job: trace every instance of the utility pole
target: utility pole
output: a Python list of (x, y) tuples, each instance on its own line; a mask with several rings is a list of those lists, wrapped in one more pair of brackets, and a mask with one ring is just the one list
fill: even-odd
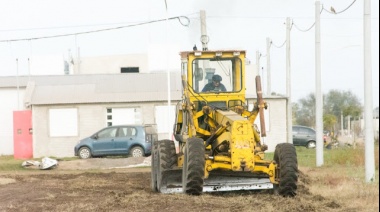
[(80, 57), (80, 49), (77, 44), (77, 35), (75, 35), (75, 44), (77, 52), (77, 68), (76, 72), (78, 72), (75, 74), (81, 74), (80, 71), (80, 62), (81, 64)]
[(372, 88), (372, 78), (371, 55), (371, 7), (370, 0), (364, 0), (364, 16), (363, 20), (364, 32), (364, 68), (364, 110), (365, 132), (365, 181), (369, 183), (375, 181), (375, 169), (374, 146), (373, 118)]
[(322, 166), (324, 162), (323, 157), (323, 146), (324, 148), (323, 139), (323, 101), (321, 89), (321, 52), (320, 29), (320, 1), (316, 1), (315, 4), (315, 76), (316, 96), (315, 94), (316, 102), (315, 108), (316, 120), (316, 167)]
[[(167, 48), (166, 51), (166, 59), (167, 77), (167, 93), (168, 97), (167, 106), (167, 116), (169, 121), (172, 117), (170, 116), (171, 110), (171, 91), (170, 80), (169, 61), (168, 55), (169, 53)], [(168, 24), (168, 8), (166, 0), (165, 1), (165, 9), (166, 13), (165, 14), (166, 18), (165, 25), (166, 29), (165, 38), (167, 44), (169, 44), (168, 33), (169, 33)], [(172, 125), (171, 127), (168, 123), (167, 129), (168, 133), (168, 139), (172, 139)], [(177, 143), (174, 145), (178, 145)]]
[[(200, 12), (201, 26), (201, 37), (202, 49), (203, 51), (208, 50), (208, 46), (209, 38), (207, 34), (206, 14), (207, 13), (203, 10), (201, 10)], [(208, 83), (208, 78), (210, 75), (214, 75), (214, 72), (210, 70), (209, 61), (204, 60), (203, 63), (203, 65), (206, 77), (205, 80), (206, 82), (204, 83)], [(199, 89), (199, 82), (200, 81), (196, 80), (194, 85), (197, 90)], [(195, 67), (198, 68), (198, 61), (196, 61)]]
[(271, 94), (271, 75), (270, 58), (270, 50), (271, 40), (268, 36), (266, 39), (267, 49), (267, 95), (270, 96)]
[(260, 72), (260, 52), (258, 51), (256, 51), (256, 59), (257, 71), (257, 75), (261, 76), (259, 75), (261, 75)]
[(209, 38), (207, 34), (206, 19), (206, 14), (204, 10), (202, 10), (200, 11), (201, 25), (201, 38), (202, 46), (202, 50), (208, 50), (208, 44)]
[(344, 127), (343, 124), (344, 126), (343, 112), (342, 110), (341, 113), (341, 135), (345, 134), (344, 133)]
[(19, 90), (19, 67), (18, 58), (16, 58), (16, 73), (17, 89), (17, 109), (20, 110), (20, 106), (19, 99), (20, 99), (19, 96), (20, 91)]
[(291, 72), (290, 53), (290, 37), (291, 23), (291, 19), (288, 17), (286, 20), (286, 89), (288, 98), (287, 103), (287, 143), (293, 143), (292, 132), (292, 113), (291, 94)]

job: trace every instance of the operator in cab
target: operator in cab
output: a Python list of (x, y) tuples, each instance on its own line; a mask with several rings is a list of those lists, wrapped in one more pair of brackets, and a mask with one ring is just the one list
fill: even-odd
[(213, 81), (207, 84), (206, 84), (202, 90), (202, 92), (226, 92), (226, 90), (225, 86), (221, 83), (222, 79), (223, 78), (219, 75), (213, 75), (212, 80)]

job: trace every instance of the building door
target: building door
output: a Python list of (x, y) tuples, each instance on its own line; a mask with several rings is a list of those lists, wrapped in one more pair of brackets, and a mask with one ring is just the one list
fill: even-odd
[(24, 111), (14, 111), (13, 114), (13, 127), (14, 149), (14, 158), (17, 159), (28, 159), (33, 158), (33, 153), (32, 130), (32, 111), (30, 110), (26, 110)]

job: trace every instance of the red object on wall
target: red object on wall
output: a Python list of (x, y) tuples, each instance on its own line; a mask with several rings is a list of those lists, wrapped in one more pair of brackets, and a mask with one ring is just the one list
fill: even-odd
[(32, 111), (30, 110), (26, 110), (24, 111), (14, 111), (13, 114), (13, 126), (14, 148), (14, 158), (17, 159), (28, 159), (33, 158), (33, 152), (32, 129)]

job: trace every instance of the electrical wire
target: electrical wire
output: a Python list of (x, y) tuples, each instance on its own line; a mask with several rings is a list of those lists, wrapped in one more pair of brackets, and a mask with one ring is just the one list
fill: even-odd
[[(325, 11), (331, 14), (339, 14), (344, 12), (350, 8), (356, 1), (357, 0), (354, 0), (347, 8), (339, 12), (336, 12), (332, 6), (330, 9), (332, 11), (326, 10), (322, 4), (322, 8), (320, 12), (321, 14), (324, 10)], [(305, 29), (302, 29), (300, 28), (293, 22), (294, 27), (298, 30), (302, 32), (307, 32), (313, 28), (315, 24), (315, 21), (309, 28)]]
[(294, 27), (298, 30), (302, 32), (307, 32), (313, 28), (315, 24), (315, 21), (309, 28), (305, 29), (302, 29), (300, 28), (293, 22)]
[[(315, 21), (309, 28), (305, 29), (302, 29), (299, 27), (293, 22), (292, 23), (292, 27), (294, 24), (294, 27), (298, 30), (302, 32), (307, 32), (312, 29), (315, 25)], [(324, 9), (322, 4), (322, 9), (320, 11), (320, 15), (322, 13)]]
[(283, 42), (284, 43), (279, 46), (275, 45), (273, 42), (272, 40), (270, 44), (277, 48), (281, 48), (285, 45), (286, 41), (286, 40)]
[(353, 0), (353, 1), (348, 7), (341, 11), (337, 12), (335, 10), (332, 6), (330, 9), (330, 11), (324, 8), (322, 4), (322, 9), (327, 12), (331, 14), (339, 14), (344, 12), (350, 8), (356, 1), (357, 0)]
[[(69, 36), (87, 34), (100, 32), (114, 30), (131, 27), (145, 25), (159, 22), (168, 20), (166, 19), (161, 19), (133, 24), (122, 26), (110, 28), (108, 28), (96, 30), (81, 32), (64, 34), (58, 35), (46, 36), (30, 38), (15, 39), (5, 40), (0, 40), (0, 42), (8, 42), (23, 41), (27, 41), (40, 39), (53, 38)], [(189, 26), (190, 24), (190, 19), (186, 16), (178, 16), (169, 18), (167, 19), (169, 20), (173, 20), (176, 19), (180, 22), (181, 25), (185, 26)], [(187, 21), (187, 23), (183, 22), (182, 19), (186, 19)]]
[(28, 28), (20, 28), (10, 29), (0, 30), (0, 32), (6, 32), (23, 31), (40, 30), (46, 30), (57, 29), (74, 28), (92, 27), (102, 26), (117, 25), (122, 25), (127, 24), (134, 23), (136, 22), (120, 22), (118, 23), (112, 23), (94, 24), (79, 25), (63, 26), (56, 26), (46, 27)]

